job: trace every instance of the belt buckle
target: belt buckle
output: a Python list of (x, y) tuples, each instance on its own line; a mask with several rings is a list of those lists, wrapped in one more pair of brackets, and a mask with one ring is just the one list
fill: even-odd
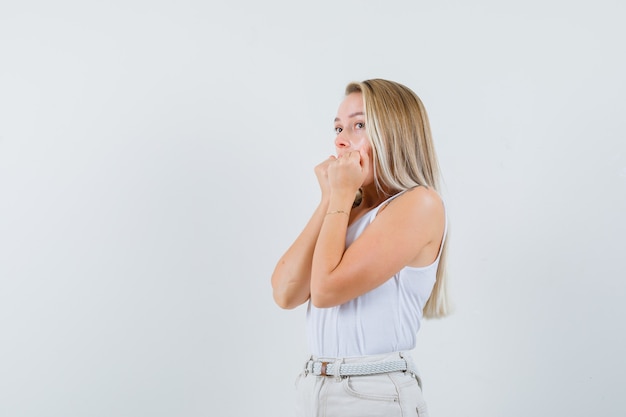
[(321, 365), (320, 376), (329, 376), (327, 373), (327, 364), (328, 366), (329, 362), (321, 362)]

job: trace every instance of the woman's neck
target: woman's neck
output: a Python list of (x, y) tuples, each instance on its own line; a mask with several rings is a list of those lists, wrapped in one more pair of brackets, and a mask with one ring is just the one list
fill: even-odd
[(390, 196), (390, 194), (386, 194), (380, 190), (379, 190), (375, 183), (370, 185), (364, 186), (361, 188), (362, 192), (362, 199), (360, 207), (368, 209), (378, 206)]

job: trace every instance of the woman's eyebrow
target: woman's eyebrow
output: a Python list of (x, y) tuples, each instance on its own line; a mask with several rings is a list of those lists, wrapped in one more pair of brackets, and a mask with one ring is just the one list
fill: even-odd
[[(348, 118), (353, 118), (357, 116), (361, 116), (365, 114), (362, 112), (356, 112), (349, 115)], [(338, 117), (337, 116), (334, 120), (335, 122), (340, 121), (340, 118)]]

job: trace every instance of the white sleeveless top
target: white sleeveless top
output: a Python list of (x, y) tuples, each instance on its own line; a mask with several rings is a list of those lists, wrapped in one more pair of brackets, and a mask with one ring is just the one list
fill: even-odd
[[(307, 334), (310, 353), (316, 357), (327, 358), (342, 358), (390, 353), (411, 350), (416, 346), (416, 339), (423, 313), (423, 309), (432, 291), (436, 278), (436, 274), (447, 229), (447, 215), (443, 238), (437, 259), (430, 265), (423, 267), (405, 267), (380, 286), (356, 298), (338, 306), (327, 308), (317, 308), (309, 301), (307, 312)], [(379, 210), (400, 193), (393, 196), (355, 221), (347, 230), (346, 247), (356, 240), (367, 226), (374, 220)]]

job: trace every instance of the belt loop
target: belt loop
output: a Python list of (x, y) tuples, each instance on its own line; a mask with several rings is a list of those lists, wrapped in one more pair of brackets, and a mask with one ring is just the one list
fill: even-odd
[(406, 364), (406, 368), (404, 372), (410, 372), (410, 366), (408, 361), (405, 357), (403, 353), (404, 352), (398, 352), (400, 359), (404, 360), (405, 364)]
[(333, 371), (335, 376), (335, 380), (339, 382), (342, 378), (341, 373), (341, 365), (343, 362), (344, 361), (343, 358), (337, 358), (334, 363), (333, 366)]
[(313, 373), (313, 356), (311, 355), (304, 365), (304, 372), (305, 376), (308, 376), (309, 373)]

